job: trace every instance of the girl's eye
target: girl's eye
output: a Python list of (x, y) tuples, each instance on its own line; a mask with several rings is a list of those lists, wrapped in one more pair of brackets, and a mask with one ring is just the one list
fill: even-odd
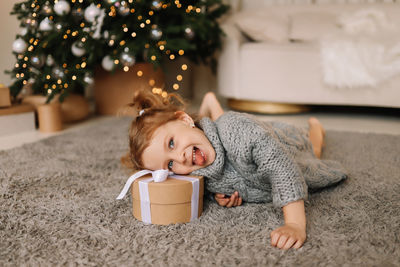
[(173, 161), (172, 160), (168, 162), (168, 169), (171, 170), (172, 170), (173, 165)]
[(174, 148), (174, 142), (172, 138), (169, 142), (169, 145), (168, 145), (170, 149)]

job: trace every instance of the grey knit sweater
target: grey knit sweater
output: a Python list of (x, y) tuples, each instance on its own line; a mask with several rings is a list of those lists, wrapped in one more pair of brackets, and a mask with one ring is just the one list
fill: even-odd
[(203, 118), (200, 122), (200, 126), (210, 141), (216, 152), (216, 159), (211, 165), (193, 172), (193, 174), (206, 176), (206, 188), (211, 192), (215, 193), (232, 194), (237, 190), (244, 201), (253, 202), (273, 202), (275, 206), (282, 207), (293, 201), (307, 198), (307, 187), (314, 189), (325, 187), (336, 183), (348, 177), (338, 162), (326, 160), (321, 160), (315, 157), (308, 136), (308, 132), (304, 129), (280, 122), (263, 122), (259, 121), (249, 114), (233, 112), (226, 112), (214, 122), (207, 118)]

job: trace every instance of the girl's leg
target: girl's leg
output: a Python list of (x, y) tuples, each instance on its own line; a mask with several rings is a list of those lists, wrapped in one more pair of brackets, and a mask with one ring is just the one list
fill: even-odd
[(203, 98), (203, 99), (202, 103), (200, 107), (199, 114), (200, 117), (209, 117), (214, 121), (224, 113), (224, 111), (221, 106), (214, 93), (212, 92), (207, 92)]
[(316, 117), (312, 117), (308, 120), (309, 128), (309, 138), (312, 144), (315, 156), (318, 158), (321, 158), (322, 150), (322, 148), (324, 144), (325, 131), (318, 119), (314, 118)]

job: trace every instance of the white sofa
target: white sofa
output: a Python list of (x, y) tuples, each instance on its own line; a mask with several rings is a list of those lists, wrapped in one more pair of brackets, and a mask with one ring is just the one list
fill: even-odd
[[(335, 76), (329, 78), (329, 72), (335, 68), (344, 75), (348, 75), (349, 71), (343, 66), (327, 67), (327, 56), (322, 60), (321, 45), (336, 36), (342, 36), (345, 29), (347, 37), (350, 31), (354, 29), (356, 37), (362, 35), (362, 30), (381, 32), (376, 18), (389, 22), (396, 32), (400, 27), (400, 4), (310, 4), (268, 5), (268, 1), (250, 0), (242, 2), (241, 8), (235, 11), (233, 15), (224, 22), (222, 26), (226, 34), (223, 49), (220, 55), (217, 76), (218, 90), (221, 95), (231, 100), (296, 104), (339, 105), (389, 107), (400, 107), (400, 75), (393, 74), (384, 77), (377, 81), (365, 79), (354, 66), (349, 70), (356, 72), (349, 77), (354, 78), (353, 84), (347, 84), (346, 77), (342, 77), (343, 86), (338, 86), (335, 82), (341, 83)], [(354, 19), (354, 15), (366, 10), (380, 12), (371, 17), (365, 16), (352, 24), (339, 24), (346, 19)], [(391, 65), (397, 59), (396, 66), (400, 68), (400, 49), (398, 57), (393, 59)], [(368, 26), (369, 22), (361, 19), (373, 19), (376, 25)], [(357, 26), (365, 27), (357, 33)], [(384, 13), (383, 19), (378, 17)], [(350, 58), (342, 54), (341, 57)], [(260, 18), (265, 20), (260, 23)], [(358, 76), (358, 82), (354, 77)]]

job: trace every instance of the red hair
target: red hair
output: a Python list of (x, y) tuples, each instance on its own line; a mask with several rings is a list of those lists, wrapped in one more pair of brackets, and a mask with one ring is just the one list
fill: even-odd
[(150, 144), (153, 135), (156, 129), (168, 122), (178, 119), (176, 112), (185, 110), (186, 105), (180, 96), (172, 93), (168, 94), (164, 97), (154, 94), (149, 89), (141, 89), (137, 91), (136, 90), (132, 103), (128, 104), (134, 114), (134, 118), (131, 124), (129, 132), (129, 145), (130, 149), (129, 153), (121, 158), (121, 162), (128, 167), (136, 170), (144, 168), (143, 163), (141, 158), (144, 151)]

